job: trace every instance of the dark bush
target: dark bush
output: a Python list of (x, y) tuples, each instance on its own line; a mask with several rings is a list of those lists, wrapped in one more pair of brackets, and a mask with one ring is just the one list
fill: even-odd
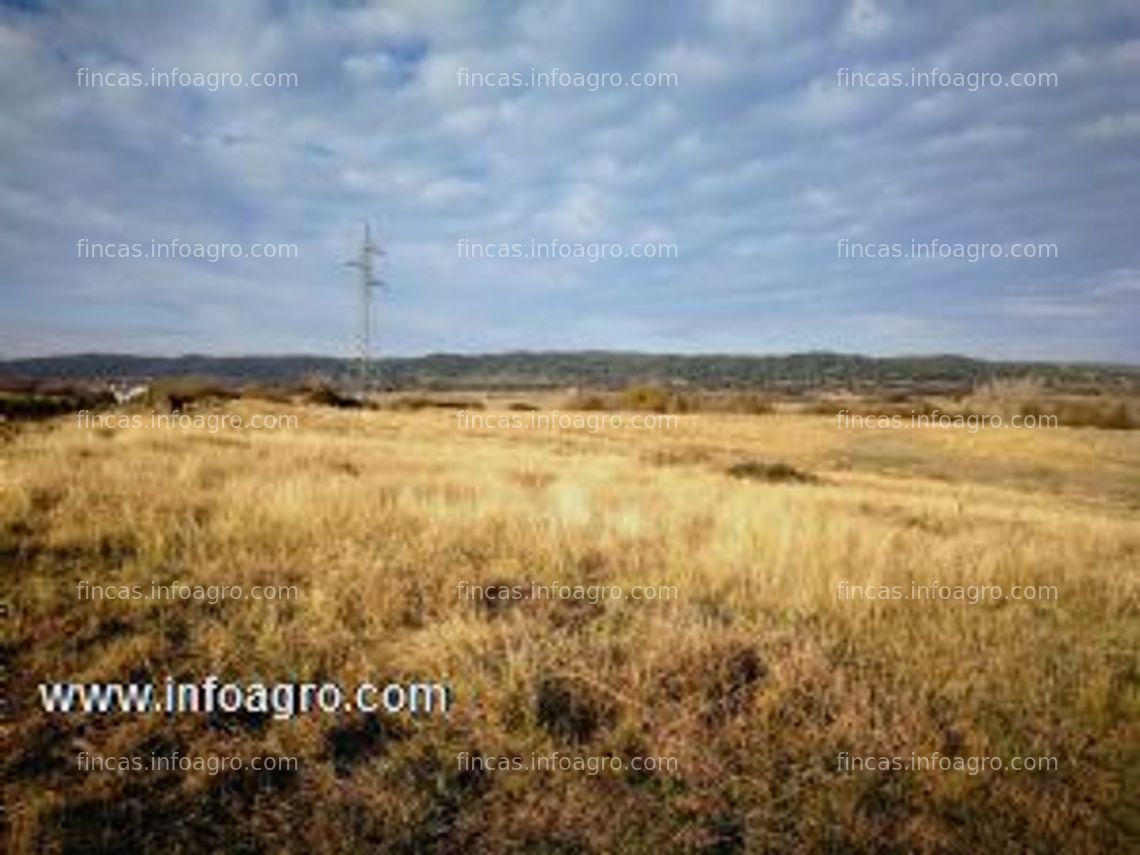
[(816, 481), (815, 477), (807, 473), (802, 472), (789, 464), (782, 462), (769, 463), (758, 461), (743, 461), (734, 464), (727, 469), (728, 474), (735, 478), (757, 480), (772, 483), (812, 483)]

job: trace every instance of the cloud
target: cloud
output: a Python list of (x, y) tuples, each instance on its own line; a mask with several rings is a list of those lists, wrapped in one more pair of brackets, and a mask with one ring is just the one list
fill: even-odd
[(1140, 136), (1140, 109), (1112, 114), (1103, 115), (1093, 121), (1080, 126), (1077, 134), (1088, 138), (1104, 140)]
[[(489, 4), (402, 0), (325, 5), (267, 0), (165, 4), (128, 0), (110, 14), (96, 1), (0, 6), (0, 351), (116, 349), (165, 352), (350, 351), (356, 301), (348, 261), (365, 218), (386, 238), (393, 290), (382, 298), (389, 352), (555, 347), (784, 350), (846, 347), (876, 352), (966, 350), (981, 355), (1139, 359), (1135, 273), (1140, 266), (1133, 222), (1140, 182), (1133, 151), (1139, 125), (1140, 9), (1127, 0), (1085, 6), (938, 0), (929, 3), (735, 0), (613, 3), (603, 0)], [(840, 238), (868, 241), (1057, 242), (1058, 260), (965, 264), (836, 258)], [(295, 262), (77, 259), (77, 239), (139, 242), (177, 238), (187, 241), (295, 242), (302, 252)], [(489, 242), (676, 242), (678, 258), (652, 261), (473, 260), (456, 257), (457, 239)], [(1053, 88), (840, 87), (838, 68), (903, 73), (934, 68), (965, 72), (1055, 71), (1061, 84)], [(289, 72), (298, 75), (294, 88), (97, 87), (76, 85), (78, 67), (101, 71)], [(621, 73), (621, 86), (529, 85), (531, 72)], [(461, 85), (460, 71), (521, 74), (524, 86)], [(675, 86), (634, 87), (629, 76), (644, 71), (676, 73)]]
[(877, 0), (851, 0), (850, 6), (845, 22), (845, 29), (847, 33), (858, 38), (871, 38), (883, 35), (890, 28), (890, 18)]
[(1004, 308), (1006, 313), (1016, 318), (1040, 318), (1064, 320), (1084, 319), (1097, 317), (1104, 311), (1104, 307), (1076, 302), (1069, 298), (1057, 298), (1026, 296), (1024, 297), (1010, 297), (1005, 302)]
[(1109, 271), (1068, 284), (1073, 287), (1061, 289), (1055, 283), (1048, 291), (1040, 287), (1029, 293), (1003, 297), (1001, 311), (1018, 318), (1074, 320), (1087, 319), (1110, 319), (1123, 313), (1135, 317), (1140, 310), (1140, 268), (1123, 268)]

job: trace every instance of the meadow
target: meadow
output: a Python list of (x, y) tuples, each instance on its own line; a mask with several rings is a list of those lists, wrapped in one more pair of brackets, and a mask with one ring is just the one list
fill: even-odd
[[(72, 415), (4, 428), (0, 441), (0, 556), (4, 593), (6, 852), (507, 852), (1126, 851), (1140, 840), (1140, 688), (1139, 673), (1140, 431), (1065, 427), (1045, 429), (843, 429), (834, 416), (809, 412), (680, 413), (670, 426), (607, 429), (474, 426), (456, 410), (432, 406), (359, 409), (240, 399), (203, 405), (202, 413), (296, 415), (296, 425), (274, 430), (85, 427)], [(40, 681), (155, 680), (213, 674), (239, 680), (445, 680), (454, 692), (447, 715), (182, 716), (44, 713), (36, 690)], [(294, 771), (79, 771), (77, 752), (99, 755), (293, 756)], [(78, 583), (149, 586), (177, 581), (202, 586), (293, 586), (296, 598), (272, 600), (82, 600)], [(668, 769), (482, 770), (463, 765), (460, 755), (669, 758)], [(864, 757), (1055, 758), (1055, 768), (1033, 770), (843, 769), (842, 753)], [(653, 586), (676, 596), (478, 600), (461, 598), (463, 588), (558, 583), (570, 586)], [(1046, 591), (1033, 599), (935, 600), (841, 597), (852, 586), (911, 591), (914, 584)], [(480, 414), (550, 412), (557, 400), (487, 397)]]

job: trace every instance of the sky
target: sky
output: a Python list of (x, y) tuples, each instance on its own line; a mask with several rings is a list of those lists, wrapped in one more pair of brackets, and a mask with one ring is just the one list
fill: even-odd
[[(61, 3), (0, 1), (0, 358), (81, 352), (350, 355), (359, 322), (358, 276), (351, 266), (366, 219), (384, 246), (376, 351), (388, 355), (594, 349), (687, 353), (782, 353), (823, 350), (881, 355), (956, 353), (987, 358), (1140, 363), (1140, 4), (1134, 0), (1003, 2), (883, 0), (629, 0), (332, 3), (271, 1)], [(242, 258), (90, 257), (92, 246), (174, 241), (207, 255), (237, 245)], [(141, 80), (173, 70), (202, 76), (183, 85), (95, 85), (136, 71)], [(911, 75), (936, 70), (930, 85), (855, 85)], [(516, 72), (528, 84), (533, 71), (549, 73), (537, 85), (473, 85)], [(250, 258), (258, 244), (292, 245), (295, 258)], [(907, 257), (914, 242), (939, 241), (948, 257)], [(526, 257), (534, 242), (554, 242), (571, 257)], [(480, 246), (520, 245), (520, 257), (476, 257)], [(248, 86), (264, 73), (291, 74), (294, 85)], [(658, 86), (632, 85), (634, 74), (658, 75)], [(1024, 244), (1039, 257), (1010, 258)], [(659, 258), (629, 257), (648, 245)], [(1028, 72), (1038, 85), (1011, 85)]]

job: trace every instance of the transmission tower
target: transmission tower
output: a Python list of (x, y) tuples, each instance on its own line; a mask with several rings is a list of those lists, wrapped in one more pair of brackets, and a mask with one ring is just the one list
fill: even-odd
[(360, 272), (359, 290), (360, 296), (360, 328), (357, 340), (357, 365), (361, 394), (366, 394), (372, 386), (372, 365), (371, 348), (374, 331), (373, 293), (378, 289), (384, 288), (386, 284), (376, 271), (378, 258), (384, 256), (384, 251), (372, 241), (369, 222), (364, 223), (364, 237), (358, 256), (355, 260), (347, 262), (347, 266), (357, 268)]

